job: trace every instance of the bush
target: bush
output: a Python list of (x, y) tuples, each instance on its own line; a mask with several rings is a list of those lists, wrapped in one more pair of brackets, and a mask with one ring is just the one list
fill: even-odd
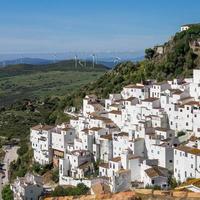
[(180, 137), (185, 135), (187, 134), (183, 131), (181, 131), (177, 133), (177, 136)]
[(38, 164), (40, 163), (34, 162), (36, 163), (33, 163), (32, 167), (32, 171), (37, 173), (37, 174), (41, 175), (45, 174), (45, 173), (53, 168), (53, 165), (52, 164), (48, 164), (44, 165), (45, 166)]
[(10, 189), (10, 185), (6, 185), (3, 189), (2, 192), (2, 196), (3, 200), (13, 200), (14, 199), (12, 190)]
[(172, 189), (176, 188), (178, 185), (177, 181), (176, 180), (176, 179), (171, 176), (172, 177), (169, 177), (168, 183), (171, 188)]
[(22, 156), (28, 152), (29, 148), (27, 143), (26, 142), (22, 142), (20, 145), (20, 147), (17, 151), (18, 155), (21, 156)]
[(145, 189), (152, 189), (157, 190), (161, 190), (161, 187), (157, 185), (146, 185)]
[(56, 197), (61, 196), (69, 196), (84, 195), (88, 193), (89, 189), (87, 186), (82, 183), (80, 183), (76, 186), (78, 187), (70, 187), (66, 188), (66, 189), (61, 186), (57, 186), (52, 193), (52, 196)]

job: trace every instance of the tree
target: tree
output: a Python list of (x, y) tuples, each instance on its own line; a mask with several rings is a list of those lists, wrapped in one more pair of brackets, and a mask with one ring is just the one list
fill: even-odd
[(72, 187), (64, 188), (61, 186), (57, 186), (52, 193), (52, 196), (56, 197), (61, 196), (68, 196), (83, 195), (88, 193), (89, 189), (87, 186), (82, 183), (80, 183), (76, 185), (78, 186), (76, 187)]
[(145, 58), (149, 60), (151, 60), (153, 57), (155, 53), (155, 50), (151, 48), (147, 48), (149, 49), (145, 49)]
[(23, 142), (20, 144), (20, 147), (17, 151), (18, 155), (21, 156), (22, 156), (28, 152), (29, 148), (27, 143)]
[(57, 196), (66, 196), (66, 192), (64, 188), (61, 186), (57, 186), (54, 190), (52, 194), (52, 196), (56, 197)]
[(52, 180), (56, 183), (60, 182), (59, 181), (59, 170), (57, 169), (55, 169), (52, 174)]
[(87, 193), (89, 190), (89, 189), (85, 184), (81, 183), (80, 183), (77, 185), (76, 192), (78, 195), (87, 194)]
[(170, 176), (168, 180), (168, 183), (171, 188), (172, 189), (176, 188), (178, 185), (178, 184), (175, 178), (171, 176)]
[(14, 199), (12, 190), (10, 189), (10, 185), (6, 185), (3, 189), (2, 192), (2, 196), (3, 200), (13, 200)]

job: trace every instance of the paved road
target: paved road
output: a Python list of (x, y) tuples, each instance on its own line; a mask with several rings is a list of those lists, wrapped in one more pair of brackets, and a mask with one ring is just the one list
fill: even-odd
[(4, 186), (5, 185), (8, 184), (9, 180), (8, 181), (8, 176), (9, 166), (12, 161), (17, 160), (18, 157), (17, 150), (19, 148), (18, 146), (14, 146), (10, 148), (8, 147), (4, 147), (5, 152), (6, 152), (4, 159), (4, 165), (3, 169), (5, 170), (5, 177), (4, 177), (2, 182)]

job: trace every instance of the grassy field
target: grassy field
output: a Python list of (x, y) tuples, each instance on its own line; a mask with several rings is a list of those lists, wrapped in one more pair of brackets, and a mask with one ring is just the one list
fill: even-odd
[(32, 98), (37, 97), (42, 98), (53, 95), (57, 96), (57, 95), (61, 96), (66, 94), (72, 90), (79, 88), (79, 87), (97, 79), (99, 77), (105, 72), (101, 71), (96, 71), (98, 72), (93, 71), (89, 72), (85, 71), (80, 72), (78, 71), (51, 71), (47, 72), (40, 72), (36, 73), (19, 75), (15, 76), (0, 78), (0, 102), (1, 106), (3, 105), (7, 105), (14, 102), (16, 100), (21, 100), (25, 98)]

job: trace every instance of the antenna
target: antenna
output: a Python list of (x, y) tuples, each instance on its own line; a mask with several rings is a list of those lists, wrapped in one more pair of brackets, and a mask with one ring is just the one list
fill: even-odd
[(74, 58), (75, 64), (75, 68), (77, 68), (77, 63), (78, 65), (77, 61), (78, 57), (76, 54)]

